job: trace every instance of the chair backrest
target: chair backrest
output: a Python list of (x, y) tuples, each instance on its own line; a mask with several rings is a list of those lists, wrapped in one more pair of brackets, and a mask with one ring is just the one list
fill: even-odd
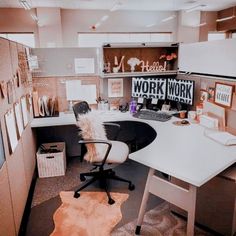
[[(98, 140), (96, 139), (103, 140), (107, 140), (106, 133), (102, 120), (101, 120), (92, 112), (91, 112), (87, 114), (80, 115), (78, 121), (77, 120), (77, 125), (80, 129), (80, 134), (84, 140)], [(91, 162), (97, 162), (102, 161), (105, 155), (107, 149), (107, 145), (103, 144), (99, 144), (91, 143), (90, 144), (86, 144), (87, 149), (87, 153), (85, 154), (84, 159)]]
[(75, 103), (73, 106), (73, 110), (76, 120), (78, 120), (79, 115), (85, 114), (91, 111), (91, 110), (87, 102), (86, 101), (82, 101), (82, 102)]

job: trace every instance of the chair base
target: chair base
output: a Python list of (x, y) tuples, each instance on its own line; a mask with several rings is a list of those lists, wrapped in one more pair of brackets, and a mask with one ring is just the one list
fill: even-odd
[(119, 181), (128, 183), (129, 184), (128, 188), (131, 192), (132, 191), (135, 189), (135, 185), (130, 181), (120, 177), (116, 175), (114, 171), (111, 169), (107, 169), (105, 170), (101, 167), (99, 167), (99, 171), (90, 172), (86, 173), (81, 173), (80, 176), (81, 181), (85, 181), (86, 180), (85, 176), (89, 176), (93, 178), (87, 181), (87, 182), (74, 192), (74, 198), (79, 198), (80, 196), (79, 192), (94, 182), (98, 180), (102, 189), (104, 189), (107, 194), (108, 198), (108, 203), (111, 205), (115, 203), (115, 202), (111, 197), (110, 193), (108, 190), (108, 180), (111, 179)]

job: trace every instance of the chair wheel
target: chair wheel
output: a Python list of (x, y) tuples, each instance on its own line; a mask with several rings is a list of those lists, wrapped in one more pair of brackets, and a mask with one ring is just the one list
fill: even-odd
[(111, 198), (109, 198), (108, 203), (111, 205), (115, 203), (115, 201)]
[(86, 178), (82, 175), (80, 175), (80, 179), (82, 182), (86, 180)]
[(129, 189), (131, 191), (133, 191), (135, 189), (135, 185), (133, 184), (129, 184), (128, 190)]
[(74, 193), (74, 198), (79, 198), (80, 196), (81, 195), (77, 192)]

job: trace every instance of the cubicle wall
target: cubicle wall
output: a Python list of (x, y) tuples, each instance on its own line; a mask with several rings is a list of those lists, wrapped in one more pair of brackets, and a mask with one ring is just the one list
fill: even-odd
[[(202, 75), (188, 75), (180, 74), (176, 77), (179, 79), (194, 80), (195, 82), (194, 102), (195, 107), (200, 101), (200, 91), (203, 90), (208, 90), (209, 88), (213, 88), (215, 87), (215, 83), (218, 82), (233, 85), (234, 85), (236, 89), (236, 79), (230, 79), (230, 80), (223, 77), (219, 78), (215, 77), (209, 77)], [(234, 129), (236, 129), (236, 94), (234, 91), (233, 96), (233, 100), (231, 108), (226, 108), (226, 125)]]
[[(6, 126), (5, 115), (9, 110), (12, 110), (15, 102), (19, 102), (21, 97), (27, 94), (30, 94), (31, 89), (30, 80), (30, 74), (28, 74), (29, 77), (25, 78), (27, 70), (19, 72), (23, 76), (16, 81), (16, 73), (19, 67), (20, 59), (18, 61), (18, 56), (25, 54), (25, 47), (20, 44), (0, 38), (0, 79), (1, 83), (0, 106), (0, 117), (3, 141), (4, 148), (5, 160), (0, 170), (0, 235), (8, 236), (17, 235), (19, 231), (20, 226), (28, 194), (35, 166), (35, 144), (33, 135), (29, 122), (24, 128), (22, 134), (18, 136), (16, 147), (12, 153), (10, 149), (9, 137)], [(7, 93), (5, 97), (3, 96), (2, 92), (5, 85), (7, 88)], [(32, 112), (27, 111), (28, 118), (32, 120)]]
[(178, 59), (179, 66), (179, 70), (182, 71), (192, 72), (199, 73), (214, 75), (219, 75), (223, 77), (226, 76), (236, 77), (235, 63), (236, 59), (236, 39), (227, 39), (225, 40), (219, 40), (203, 42), (187, 44), (180, 44), (179, 49), (179, 61)]

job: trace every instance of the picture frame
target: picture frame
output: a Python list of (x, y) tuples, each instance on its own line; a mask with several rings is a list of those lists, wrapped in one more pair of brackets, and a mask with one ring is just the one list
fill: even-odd
[(218, 82), (217, 83), (216, 81), (215, 86), (214, 103), (221, 106), (228, 108), (230, 108), (232, 105), (232, 100), (234, 89), (234, 85), (226, 84)]
[(119, 79), (108, 79), (108, 97), (123, 97), (123, 79), (121, 78), (117, 78)]
[(200, 101), (203, 102), (207, 101), (209, 96), (208, 91), (204, 89), (200, 89)]
[(214, 102), (215, 88), (213, 87), (208, 87), (207, 92), (208, 90), (208, 101), (213, 102)]

